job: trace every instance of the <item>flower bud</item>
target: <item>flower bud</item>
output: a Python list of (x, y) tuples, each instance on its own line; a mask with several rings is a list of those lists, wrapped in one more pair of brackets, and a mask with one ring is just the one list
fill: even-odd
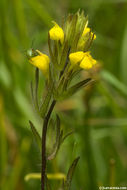
[(90, 28), (85, 26), (82, 34), (79, 40), (78, 45), (78, 50), (83, 50), (88, 51), (89, 47), (91, 43), (91, 40), (95, 40), (96, 38), (96, 36), (93, 32), (92, 33)]
[(31, 64), (38, 68), (42, 71), (44, 75), (48, 75), (47, 74), (49, 70), (49, 64), (50, 60), (48, 56), (42, 53), (38, 50), (35, 51), (39, 54), (38, 55), (30, 58), (29, 61)]
[(59, 39), (62, 44), (64, 40), (64, 32), (62, 28), (56, 23), (54, 21), (55, 26), (50, 29), (49, 32), (50, 38), (53, 40), (57, 40), (58, 41)]
[(89, 33), (91, 34), (91, 39), (93, 35), (94, 35), (93, 39), (95, 40), (96, 39), (96, 35), (95, 34), (92, 34), (94, 33), (90, 31), (92, 30), (88, 27), (85, 27), (83, 31), (82, 36), (83, 37)]

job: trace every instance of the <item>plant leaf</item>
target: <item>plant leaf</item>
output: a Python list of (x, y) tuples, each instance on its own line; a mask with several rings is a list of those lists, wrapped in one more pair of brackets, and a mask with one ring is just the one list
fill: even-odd
[(40, 150), (41, 150), (41, 138), (35, 127), (31, 121), (29, 119), (29, 121), (31, 128), (33, 134), (38, 145)]
[(72, 163), (72, 164), (69, 169), (67, 174), (67, 178), (64, 185), (65, 189), (66, 190), (70, 190), (72, 178), (75, 170), (75, 168), (80, 158), (81, 157), (77, 157)]
[(66, 41), (64, 45), (64, 49), (63, 47), (61, 58), (60, 63), (61, 68), (63, 68), (66, 62), (68, 54), (67, 49), (68, 51), (68, 41)]
[(122, 93), (126, 96), (127, 96), (127, 85), (126, 85), (120, 81), (111, 73), (106, 70), (102, 70), (104, 71), (101, 71), (101, 75), (102, 79), (106, 81), (113, 86)]
[(71, 87), (66, 91), (63, 93), (62, 98), (63, 99), (64, 99), (71, 96), (81, 89), (82, 88), (88, 85), (94, 83), (92, 82), (96, 82), (90, 78), (89, 78), (87, 79), (86, 79), (78, 83)]
[(71, 131), (69, 132), (62, 138), (61, 143), (62, 144), (67, 137), (74, 133), (74, 131)]
[(35, 73), (35, 98), (37, 109), (39, 108), (38, 103), (38, 92), (39, 78), (39, 70), (40, 69), (36, 68)]
[(40, 108), (40, 113), (42, 118), (44, 118), (44, 117), (47, 112), (51, 98), (52, 95), (53, 85), (48, 89), (48, 91), (44, 100)]
[(56, 121), (56, 139), (55, 144), (54, 144), (52, 153), (49, 155), (47, 159), (50, 160), (54, 159), (59, 149), (61, 140), (60, 137), (61, 139), (60, 125), (60, 119), (58, 115), (57, 114)]

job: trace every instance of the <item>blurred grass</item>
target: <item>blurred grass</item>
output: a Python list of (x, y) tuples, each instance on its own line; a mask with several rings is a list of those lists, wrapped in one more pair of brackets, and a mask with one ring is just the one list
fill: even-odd
[[(93, 154), (93, 158), (95, 163), (96, 177), (99, 185), (109, 186), (112, 182), (116, 186), (127, 186), (127, 98), (127, 77), (126, 73), (127, 69), (127, 20), (127, 1), (123, 0), (110, 0), (106, 1), (98, 0), (82, 1), (70, 0), (66, 1), (26, 0), (15, 0), (11, 1), (7, 0), (1, 0), (0, 3), (0, 189), (5, 190), (9, 189), (12, 190), (39, 189), (41, 183), (37, 180), (25, 182), (24, 177), (27, 173), (40, 172), (40, 155), (29, 128), (28, 121), (31, 117), (40, 132), (41, 128), (41, 122), (37, 117), (31, 104), (30, 93), (30, 82), (34, 77), (33, 68), (27, 62), (24, 55), (24, 51), (32, 46), (47, 53), (47, 36), (48, 30), (52, 25), (51, 21), (55, 20), (60, 23), (62, 19), (67, 13), (77, 11), (79, 8), (84, 10), (85, 14), (89, 16), (89, 24), (97, 35), (97, 38), (92, 49), (92, 53), (95, 58), (101, 60), (102, 71), (96, 75), (99, 80), (96, 85), (89, 90), (84, 90), (65, 102), (58, 105), (56, 111), (59, 111), (64, 131), (69, 131), (74, 128), (77, 132), (65, 142), (57, 158), (53, 163), (48, 165), (48, 169), (49, 173), (58, 172), (66, 173), (69, 166), (72, 161), (77, 155), (82, 155), (74, 177), (72, 189), (89, 189), (89, 184), (90, 180), (88, 170), (87, 158), (84, 137), (85, 139), (85, 129), (86, 125), (85, 121), (86, 113), (86, 103), (89, 99), (90, 111), (87, 125), (90, 129), (91, 143)], [(54, 189), (58, 189), (59, 182), (52, 182)], [(115, 159), (113, 172), (111, 163), (112, 159)]]

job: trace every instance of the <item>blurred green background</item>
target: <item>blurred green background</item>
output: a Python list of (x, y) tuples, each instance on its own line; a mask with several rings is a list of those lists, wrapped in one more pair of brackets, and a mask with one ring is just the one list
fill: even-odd
[[(76, 131), (63, 145), (57, 157), (52, 163), (48, 163), (48, 173), (59, 172), (67, 173), (68, 168), (76, 156), (80, 155), (80, 159), (73, 179), (72, 190), (93, 190), (91, 183), (98, 182), (98, 186), (127, 186), (127, 1), (125, 0), (67, 0), (63, 1), (57, 0), (0, 0), (0, 190), (30, 190), (40, 189), (40, 180), (29, 180), (27, 183), (24, 179), (25, 175), (32, 172), (40, 172), (40, 154), (29, 127), (28, 120), (32, 120), (36, 125), (40, 132), (42, 124), (33, 108), (30, 92), (30, 81), (34, 79), (34, 69), (27, 61), (24, 54), (25, 50), (31, 47), (36, 48), (48, 54), (47, 43), (47, 38), (48, 30), (52, 25), (51, 21), (54, 20), (60, 24), (63, 17), (66, 17), (68, 13), (76, 13), (80, 7), (89, 17), (89, 25), (96, 34), (97, 37), (91, 50), (94, 57), (101, 62), (101, 69), (96, 74), (98, 81), (96, 84), (88, 89), (81, 91), (71, 98), (58, 104), (56, 110), (59, 114), (62, 121), (62, 126), (65, 133), (73, 129)], [(58, 189), (59, 185), (62, 181), (55, 181), (51, 181), (53, 189)], [(41, 75), (42, 82), (43, 84), (43, 79)]]

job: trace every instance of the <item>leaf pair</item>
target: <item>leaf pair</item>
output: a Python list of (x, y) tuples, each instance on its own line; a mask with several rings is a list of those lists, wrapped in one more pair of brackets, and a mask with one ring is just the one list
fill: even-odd
[[(67, 137), (71, 135), (74, 131), (69, 132), (65, 135), (63, 137), (63, 130), (60, 129), (61, 124), (59, 116), (57, 114), (56, 119), (56, 137), (55, 142), (53, 146), (52, 153), (51, 151), (50, 155), (48, 155), (47, 159), (50, 160), (54, 159), (61, 145)], [(33, 123), (30, 121), (29, 121), (32, 132), (35, 138), (35, 140), (41, 152), (41, 147), (42, 141), (41, 143), (41, 138)]]
[(39, 105), (38, 98), (38, 94), (39, 78), (39, 70), (40, 69), (36, 68), (35, 73), (35, 88), (33, 88), (33, 84), (31, 81), (31, 89), (32, 99), (35, 107), (37, 111), (42, 118), (44, 118), (46, 114), (49, 107), (49, 104), (52, 96), (53, 90), (53, 83), (49, 84), (51, 85), (46, 85), (48, 86), (47, 89), (46, 96), (45, 96), (43, 101), (41, 105)]
[(65, 91), (63, 93), (61, 96), (57, 97), (59, 99), (57, 100), (62, 100), (69, 97), (73, 95), (77, 92), (82, 88), (88, 85), (93, 83), (95, 81), (90, 78), (88, 78), (76, 84), (69, 88)]
[(29, 123), (33, 134), (36, 142), (41, 152), (41, 138), (33, 123), (29, 120)]
[(57, 114), (56, 119), (56, 139), (54, 144), (53, 147), (51, 154), (49, 155), (47, 159), (50, 160), (54, 159), (57, 153), (60, 148), (60, 147), (66, 138), (72, 134), (74, 132), (72, 131), (68, 133), (64, 136), (63, 135), (63, 130), (60, 129), (61, 124), (59, 116)]

